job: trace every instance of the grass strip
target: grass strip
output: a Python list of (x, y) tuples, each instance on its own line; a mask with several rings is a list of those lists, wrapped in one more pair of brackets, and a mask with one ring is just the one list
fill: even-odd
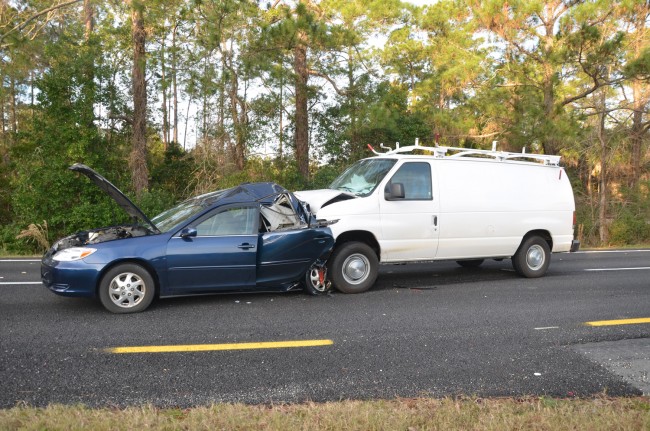
[(52, 405), (45, 408), (35, 408), (20, 406), (0, 411), (0, 429), (43, 430), (122, 430), (145, 429), (178, 430), (404, 430), (478, 430), (650, 430), (650, 397), (620, 398), (599, 397), (594, 399), (556, 399), (543, 397), (516, 399), (451, 398), (439, 399), (407, 399), (270, 405), (216, 404), (211, 406), (182, 409), (157, 408), (153, 406), (93, 409), (83, 406)]

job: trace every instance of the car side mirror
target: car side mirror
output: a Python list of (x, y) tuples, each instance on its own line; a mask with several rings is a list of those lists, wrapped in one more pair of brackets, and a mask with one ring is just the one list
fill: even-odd
[(180, 236), (181, 238), (186, 239), (197, 236), (197, 230), (194, 228), (185, 228), (181, 231)]
[(391, 200), (404, 199), (405, 195), (404, 186), (402, 183), (389, 183), (385, 192), (385, 200)]

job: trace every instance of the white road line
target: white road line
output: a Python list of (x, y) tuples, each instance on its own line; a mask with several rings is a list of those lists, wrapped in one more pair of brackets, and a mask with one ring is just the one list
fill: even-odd
[(549, 327), (543, 327), (533, 328), (536, 330), (544, 330), (555, 329), (559, 329), (559, 327), (557, 326), (551, 326)]
[(650, 267), (630, 267), (628, 268), (600, 268), (588, 269), (584, 269), (584, 271), (593, 271), (591, 272), (598, 271), (618, 271), (639, 270), (646, 270), (650, 269)]
[(42, 282), (0, 282), (0, 285), (42, 285)]

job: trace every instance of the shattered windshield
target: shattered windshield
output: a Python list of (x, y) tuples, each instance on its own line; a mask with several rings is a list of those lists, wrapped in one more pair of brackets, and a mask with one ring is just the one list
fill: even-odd
[(394, 159), (387, 159), (373, 158), (371, 159), (365, 159), (358, 162), (353, 165), (330, 184), (329, 189), (339, 190), (351, 193), (357, 196), (367, 196), (372, 192), (381, 181), (397, 161)]
[(205, 206), (203, 205), (201, 200), (193, 199), (181, 203), (174, 207), (163, 212), (152, 219), (152, 223), (162, 232), (167, 232), (175, 226), (189, 219), (205, 209)]

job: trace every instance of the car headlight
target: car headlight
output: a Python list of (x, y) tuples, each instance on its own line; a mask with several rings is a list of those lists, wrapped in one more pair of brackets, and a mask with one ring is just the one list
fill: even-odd
[(66, 262), (79, 260), (89, 256), (97, 250), (93, 248), (81, 247), (72, 247), (60, 251), (55, 254), (52, 258), (53, 260), (58, 261)]

